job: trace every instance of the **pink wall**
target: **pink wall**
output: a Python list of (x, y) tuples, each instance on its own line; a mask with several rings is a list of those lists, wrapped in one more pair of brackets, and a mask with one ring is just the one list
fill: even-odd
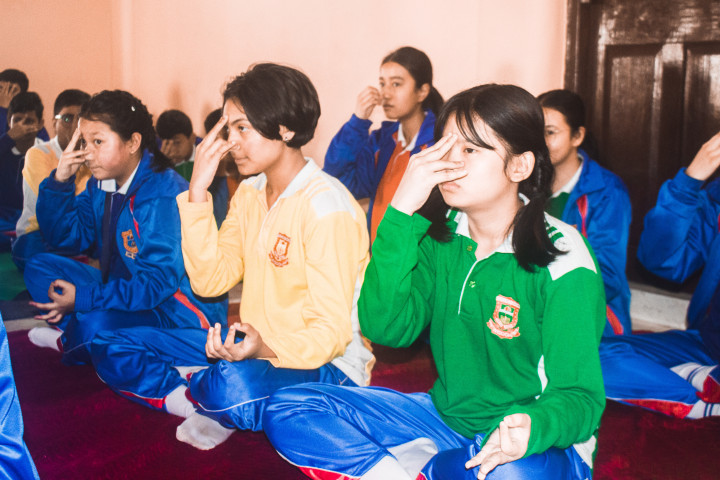
[(199, 134), (205, 114), (220, 104), (220, 93), (224, 82), (257, 61), (275, 61), (299, 67), (309, 75), (319, 92), (323, 111), (315, 138), (305, 150), (320, 163), (330, 139), (353, 110), (357, 93), (367, 84), (376, 84), (380, 58), (400, 45), (413, 45), (425, 51), (434, 63), (436, 86), (446, 98), (459, 90), (483, 82), (517, 83), (535, 94), (561, 86), (563, 77), (566, 1), (506, 0), (450, 0), (442, 3), (435, 0), (262, 0), (208, 0), (201, 2), (186, 0), (77, 0), (70, 2), (17, 0), (3, 3), (0, 36), (2, 46), (0, 68), (16, 67), (25, 70), (31, 78), (31, 88), (40, 93), (49, 110), (59, 90), (76, 86), (94, 92), (104, 88), (125, 88), (141, 98), (155, 115), (168, 108), (180, 108), (190, 115)]
[(66, 88), (79, 88), (90, 92), (109, 87), (120, 87), (119, 83), (113, 81), (113, 58), (111, 46), (113, 42), (113, 19), (109, 0), (76, 0), (69, 2), (15, 0), (2, 2), (0, 14), (0, 69), (17, 68), (24, 71), (30, 79), (30, 89), (39, 93), (45, 106), (45, 121), (51, 134), (52, 130), (48, 123), (52, 116), (52, 108), (56, 95)]

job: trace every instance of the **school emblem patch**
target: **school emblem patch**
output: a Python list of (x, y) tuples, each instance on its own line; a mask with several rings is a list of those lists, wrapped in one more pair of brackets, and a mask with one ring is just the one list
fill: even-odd
[(503, 339), (509, 339), (520, 336), (519, 327), (517, 327), (518, 315), (520, 307), (519, 303), (512, 298), (501, 295), (496, 295), (496, 304), (493, 316), (486, 324), (492, 332), (494, 334)]
[(274, 265), (278, 267), (285, 267), (288, 263), (288, 255), (289, 244), (291, 240), (289, 236), (288, 236), (279, 232), (274, 246), (272, 250), (269, 254), (269, 258)]
[(136, 244), (131, 230), (128, 230), (121, 233), (123, 240), (123, 245), (125, 249), (125, 255), (131, 259), (135, 259), (138, 252), (138, 248)]

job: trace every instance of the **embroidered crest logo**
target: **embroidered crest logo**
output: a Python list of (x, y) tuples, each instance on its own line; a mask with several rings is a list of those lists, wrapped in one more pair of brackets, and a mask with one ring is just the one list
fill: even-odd
[(287, 253), (288, 255), (289, 244), (291, 240), (287, 235), (280, 233), (279, 232), (275, 244), (272, 250), (269, 254), (269, 258), (274, 265), (278, 267), (283, 267), (288, 264), (288, 260)]
[(123, 239), (123, 243), (125, 250), (125, 255), (130, 258), (134, 260), (138, 252), (138, 248), (136, 244), (131, 230), (128, 230), (121, 233)]
[(496, 295), (496, 304), (493, 316), (486, 324), (492, 332), (494, 334), (503, 339), (509, 339), (520, 336), (519, 327), (517, 327), (518, 315), (520, 307), (519, 303), (512, 298), (501, 295)]

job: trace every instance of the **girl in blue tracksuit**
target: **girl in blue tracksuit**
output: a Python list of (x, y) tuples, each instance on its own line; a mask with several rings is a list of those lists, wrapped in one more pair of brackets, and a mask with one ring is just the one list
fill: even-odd
[[(51, 254), (40, 254), (28, 262), (25, 271), (25, 282), (34, 300), (32, 304), (48, 313), (38, 316), (58, 328), (39, 327), (28, 332), (31, 341), (39, 346), (62, 347), (64, 363), (89, 363), (88, 344), (98, 331), (141, 325), (165, 327), (208, 327), (216, 322), (226, 323), (227, 303), (225, 299), (202, 299), (192, 292), (184, 267), (180, 244), (180, 222), (175, 197), (187, 188), (187, 182), (170, 168), (170, 162), (157, 151), (152, 118), (140, 100), (123, 91), (104, 91), (91, 98), (82, 108), (78, 128), (61, 158), (57, 168), (40, 186), (37, 204), (37, 219), (45, 239), (56, 248), (80, 252), (94, 245), (100, 254), (100, 270), (71, 259)], [(75, 198), (73, 176), (83, 162), (93, 173), (84, 192)]]
[[(342, 181), (356, 198), (369, 198), (368, 225), (372, 241), (380, 221), (404, 173), (410, 156), (433, 144), (433, 132), (436, 116), (443, 102), (441, 95), (432, 85), (432, 64), (425, 53), (412, 47), (402, 47), (383, 58), (380, 70), (379, 89), (368, 85), (358, 96), (354, 114), (333, 138), (325, 157), (324, 170)], [(372, 123), (370, 117), (374, 109), (378, 104), (382, 106), (386, 117), (392, 120), (383, 122), (379, 129), (369, 132)]]
[(655, 274), (672, 281), (681, 282), (704, 266), (703, 272), (688, 309), (688, 330), (626, 336), (603, 340), (601, 356), (607, 396), (682, 418), (696, 418), (720, 414), (720, 299), (718, 288), (720, 281), (720, 178), (706, 184), (707, 179), (715, 172), (720, 164), (720, 133), (705, 143), (689, 166), (680, 170), (674, 178), (665, 182), (659, 193), (656, 205), (646, 216), (637, 256), (643, 265)]
[(593, 153), (592, 140), (585, 126), (585, 109), (582, 99), (576, 94), (567, 90), (552, 90), (537, 97), (544, 111), (546, 140), (556, 174), (553, 184), (553, 194), (547, 206), (548, 213), (577, 228), (588, 240), (595, 253), (601, 268), (607, 303), (607, 320), (604, 336), (631, 333), (630, 304), (630, 292), (625, 272), (629, 231), (631, 219), (631, 205), (627, 189), (619, 177), (596, 163), (585, 149)]

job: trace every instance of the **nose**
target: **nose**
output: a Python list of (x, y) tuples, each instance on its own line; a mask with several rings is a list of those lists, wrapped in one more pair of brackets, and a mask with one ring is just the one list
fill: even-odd
[(459, 154), (460, 155), (462, 148), (462, 146), (458, 142), (452, 146), (446, 154), (445, 157), (448, 160), (452, 161), (456, 159), (460, 160)]
[(229, 131), (227, 137), (227, 141), (236, 143), (234, 148), (241, 143), (241, 138), (240, 134), (235, 130), (237, 129), (229, 129)]
[(384, 99), (389, 99), (391, 96), (391, 90), (389, 86), (387, 85), (385, 85), (380, 88), (381, 97)]

